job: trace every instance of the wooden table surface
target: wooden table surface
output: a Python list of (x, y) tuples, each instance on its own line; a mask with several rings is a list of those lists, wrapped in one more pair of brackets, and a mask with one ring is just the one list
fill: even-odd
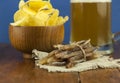
[[(78, 73), (79, 72), (65, 73), (48, 73), (47, 70), (40, 69), (34, 65), (34, 61), (32, 60), (26, 60), (22, 58), (22, 53), (21, 53), (14, 49), (11, 45), (5, 44), (0, 44), (0, 83), (120, 83), (120, 69), (100, 69), (94, 70)], [(115, 58), (119, 58), (120, 56), (120, 46), (119, 44), (115, 44), (115, 48), (114, 46), (115, 51), (113, 55), (114, 55)]]

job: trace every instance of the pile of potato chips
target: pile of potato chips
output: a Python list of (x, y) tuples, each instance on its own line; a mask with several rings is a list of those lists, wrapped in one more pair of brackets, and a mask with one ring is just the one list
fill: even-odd
[(20, 0), (19, 5), (19, 10), (16, 11), (14, 15), (14, 23), (11, 23), (11, 25), (16, 26), (52, 26), (59, 25), (63, 24), (69, 19), (68, 16), (62, 17), (63, 16), (59, 16), (59, 10), (52, 7), (52, 6), (49, 0), (28, 0), (26, 3), (24, 0)]

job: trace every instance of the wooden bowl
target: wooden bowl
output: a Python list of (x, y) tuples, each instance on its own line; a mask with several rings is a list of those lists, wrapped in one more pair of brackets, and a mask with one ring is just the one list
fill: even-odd
[(13, 47), (22, 52), (23, 52), (24, 58), (31, 58), (32, 50), (35, 49), (42, 51), (49, 52), (53, 50), (54, 49), (53, 46), (54, 45), (62, 43), (64, 38), (64, 25), (54, 26), (14, 26), (10, 25), (9, 28), (9, 38), (11, 43)]

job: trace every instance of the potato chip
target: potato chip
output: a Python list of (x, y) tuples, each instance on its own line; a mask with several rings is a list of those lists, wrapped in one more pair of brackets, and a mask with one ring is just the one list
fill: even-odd
[(11, 25), (16, 26), (28, 26), (28, 16), (24, 17), (20, 20), (17, 21), (13, 23), (11, 23)]
[(34, 18), (34, 22), (39, 24), (36, 25), (40, 25), (41, 23), (41, 26), (45, 26), (45, 24), (49, 17), (49, 15), (43, 12), (39, 12), (39, 14), (38, 12)]
[(64, 18), (64, 23), (70, 19), (68, 18), (70, 17), (66, 16)]
[(28, 15), (35, 15), (36, 13), (36, 12), (29, 8), (25, 2), (23, 1), (25, 0), (20, 0), (19, 5), (19, 10), (15, 12), (14, 16), (14, 20), (15, 22), (22, 19), (22, 18), (27, 16)]
[(24, 0), (20, 0), (19, 5), (19, 9), (20, 9), (25, 5), (25, 1)]
[(34, 24), (31, 26), (45, 26), (45, 22), (38, 18), (36, 18), (34, 17), (33, 19), (34, 23), (33, 21)]
[(66, 23), (64, 22), (68, 21), (69, 17), (67, 16), (64, 17), (64, 18), (61, 16), (59, 16), (57, 20), (56, 25), (60, 25)]
[(54, 11), (50, 16), (47, 22), (46, 21), (46, 26), (52, 26), (56, 25), (56, 21), (57, 21), (59, 14), (59, 12), (56, 8)]
[(43, 7), (47, 5), (49, 9), (52, 9), (52, 6), (49, 2), (45, 1), (40, 1), (36, 0), (38, 1), (34, 0), (30, 0), (29, 5), (29, 7), (35, 11), (37, 11)]
[[(45, 22), (48, 20), (49, 17), (50, 16), (42, 11), (40, 12), (38, 12), (35, 17), (35, 18), (39, 19), (40, 22), (44, 22), (44, 26), (45, 26)], [(43, 26), (43, 25), (42, 24), (42, 26)]]
[(20, 0), (19, 5), (19, 10), (15, 12), (14, 17), (14, 23), (11, 23), (12, 25), (17, 26), (54, 26), (63, 24), (68, 20), (68, 16), (64, 17), (64, 18), (61, 16), (59, 16), (59, 10), (53, 8), (51, 2), (50, 4), (50, 0), (28, 0), (26, 3), (24, 0)]
[(63, 22), (64, 18), (61, 16), (59, 16), (56, 22), (56, 25), (60, 25), (64, 23)]
[(28, 0), (31, 1), (44, 1), (42, 0)]
[(33, 16), (38, 12), (36, 12), (28, 7), (29, 6), (23, 6), (22, 9), (24, 12), (30, 15), (34, 15)]
[(14, 20), (15, 22), (19, 20), (20, 20), (26, 16), (28, 15), (24, 12), (24, 11), (20, 9), (21, 10), (16, 11), (14, 15)]
[(17, 21), (13, 23), (11, 23), (11, 25), (18, 26), (34, 26), (39, 25), (37, 26), (43, 25), (44, 22), (39, 21), (39, 19), (34, 17), (35, 16), (28, 15), (27, 16), (22, 18), (22, 19)]
[(42, 6), (44, 7), (39, 8), (38, 12), (44, 10), (50, 10), (53, 9), (48, 7), (50, 6), (46, 5)]

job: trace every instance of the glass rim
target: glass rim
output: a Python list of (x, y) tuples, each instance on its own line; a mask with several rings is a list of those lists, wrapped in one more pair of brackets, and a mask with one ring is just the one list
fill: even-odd
[(72, 3), (85, 2), (86, 4), (86, 2), (90, 3), (97, 2), (112, 2), (112, 0), (70, 0), (71, 4)]

